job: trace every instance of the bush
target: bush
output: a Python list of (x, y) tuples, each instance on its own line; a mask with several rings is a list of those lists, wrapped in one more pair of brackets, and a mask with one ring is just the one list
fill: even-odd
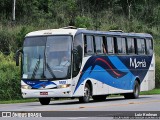
[(82, 17), (78, 16), (77, 15), (75, 22), (75, 26), (81, 28), (90, 28), (91, 26), (92, 21), (91, 18), (83, 16)]
[(2, 53), (0, 53), (0, 62), (1, 60), (0, 69), (0, 100), (10, 100), (23, 98), (21, 97), (20, 84), (20, 68), (15, 65), (15, 61), (13, 60), (13, 56), (14, 56), (12, 52), (9, 56), (8, 54), (7, 56)]
[(156, 88), (160, 88), (160, 56), (156, 56), (156, 69), (155, 67), (156, 71), (155, 73), (155, 77), (156, 85), (155, 83)]

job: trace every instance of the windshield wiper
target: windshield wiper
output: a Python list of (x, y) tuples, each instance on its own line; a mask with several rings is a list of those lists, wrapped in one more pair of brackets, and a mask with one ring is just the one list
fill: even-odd
[(40, 64), (40, 56), (39, 54), (39, 59), (36, 64), (33, 71), (31, 79), (32, 77), (32, 79), (35, 78), (36, 73), (39, 68)]
[(41, 77), (43, 78), (47, 78), (46, 77), (44, 73), (45, 70), (46, 72), (46, 56), (45, 51), (44, 49), (44, 54), (43, 67), (43, 72)]
[(48, 70), (54, 79), (55, 78), (56, 78), (52, 70), (48, 64), (47, 62), (47, 66)]

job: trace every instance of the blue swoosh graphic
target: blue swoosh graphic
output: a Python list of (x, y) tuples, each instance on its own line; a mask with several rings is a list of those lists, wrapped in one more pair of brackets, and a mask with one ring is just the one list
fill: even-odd
[(56, 85), (57, 86), (54, 82), (50, 81), (39, 81), (27, 80), (23, 80), (24, 82), (32, 87), (32, 89), (37, 89), (42, 87), (45, 86), (45, 87), (49, 85)]
[[(79, 80), (76, 86), (74, 93), (75, 93), (79, 86), (83, 83), (85, 79), (87, 79), (91, 78), (104, 83), (110, 86), (121, 89), (125, 90), (129, 90), (133, 89), (133, 85), (135, 78), (135, 77), (124, 64), (120, 61), (118, 57), (114, 56), (115, 57), (111, 56), (113, 57), (94, 57), (89, 58), (85, 65)], [(121, 70), (121, 71), (119, 70), (120, 68)], [(106, 62), (103, 61), (105, 60)], [(132, 84), (131, 82), (132, 80)]]

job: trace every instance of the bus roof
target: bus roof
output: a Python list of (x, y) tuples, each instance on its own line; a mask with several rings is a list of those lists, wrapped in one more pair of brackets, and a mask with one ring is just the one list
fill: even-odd
[(31, 32), (26, 35), (26, 37), (33, 36), (38, 36), (53, 35), (73, 35), (81, 33), (94, 35), (95, 34), (103, 35), (112, 36), (120, 36), (124, 37), (122, 36), (126, 37), (124, 36), (133, 37), (139, 37), (148, 38), (152, 38), (152, 36), (150, 34), (146, 33), (127, 33), (120, 31), (100, 31), (92, 30), (88, 30), (84, 28), (73, 28), (63, 27), (65, 28), (53, 29), (43, 30), (35, 31)]
[(75, 35), (75, 34), (77, 31), (77, 29), (65, 29), (62, 28), (58, 29), (52, 29), (44, 30), (34, 31), (27, 34), (26, 37), (33, 36), (39, 36), (52, 35)]
[(117, 31), (119, 32), (114, 32), (110, 31), (112, 32), (108, 31), (101, 31), (87, 30), (82, 30), (84, 29), (80, 30), (76, 33), (78, 34), (78, 33), (93, 34), (97, 34), (111, 36), (120, 36), (124, 37), (122, 36), (127, 37), (125, 36), (132, 37), (139, 37), (148, 38), (152, 38), (152, 35), (151, 35), (147, 33), (133, 33), (135, 32), (129, 33), (121, 32)]

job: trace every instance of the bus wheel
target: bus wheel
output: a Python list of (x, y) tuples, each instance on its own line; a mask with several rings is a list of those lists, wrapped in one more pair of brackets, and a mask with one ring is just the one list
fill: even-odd
[(51, 98), (39, 98), (39, 103), (40, 101), (41, 105), (48, 105), (50, 102)]
[(89, 85), (87, 84), (89, 83), (86, 83), (84, 89), (84, 96), (79, 98), (79, 102), (84, 103), (85, 103), (89, 102), (91, 95), (91, 90)]
[(132, 93), (128, 93), (124, 94), (124, 97), (127, 99), (135, 99), (139, 97), (140, 90), (140, 86), (137, 80), (134, 82), (134, 88)]
[(96, 96), (92, 96), (93, 100), (96, 101), (105, 101), (107, 96), (105, 95), (98, 95)]

